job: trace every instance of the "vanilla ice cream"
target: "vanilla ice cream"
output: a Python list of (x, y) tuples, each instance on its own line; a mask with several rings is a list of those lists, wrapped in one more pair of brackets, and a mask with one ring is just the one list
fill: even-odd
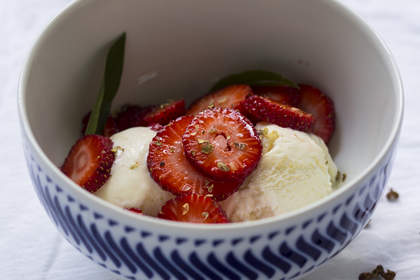
[(116, 153), (116, 157), (111, 170), (111, 176), (107, 181), (95, 194), (99, 197), (111, 203), (124, 208), (138, 207), (147, 215), (156, 216), (165, 202), (174, 196), (170, 193), (165, 191), (150, 177), (146, 162), (149, 148), (149, 145), (156, 133), (148, 127), (135, 127), (123, 131), (112, 136), (111, 138), (114, 144), (113, 149)]
[(221, 203), (222, 206), (231, 222), (236, 222), (259, 219), (279, 215), (300, 208), (316, 201), (326, 196), (332, 192), (337, 172), (337, 169), (323, 141), (317, 136), (309, 134), (288, 128), (284, 128), (271, 124), (260, 123), (255, 127), (262, 133), (263, 154), (258, 166), (248, 177), (237, 192)]

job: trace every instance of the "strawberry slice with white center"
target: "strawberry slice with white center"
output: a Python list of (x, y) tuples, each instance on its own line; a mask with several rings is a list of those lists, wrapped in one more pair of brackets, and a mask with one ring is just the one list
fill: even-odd
[(301, 110), (297, 108), (286, 105), (280, 104), (269, 99), (258, 95), (253, 95), (246, 99), (243, 105), (245, 113), (258, 121), (262, 121), (272, 123), (278, 125), (282, 127), (290, 128), (306, 132), (311, 130), (314, 120), (311, 114), (306, 113)]
[(291, 87), (285, 86), (254, 86), (253, 90), (255, 94), (260, 95), (278, 103), (293, 106), (297, 106), (300, 102), (300, 97), (301, 95), (299, 89)]
[(206, 109), (211, 109), (219, 107), (226, 108), (231, 108), (235, 109), (240, 110), (241, 103), (245, 100), (248, 96), (253, 94), (251, 87), (247, 85), (232, 85), (211, 93), (201, 98), (192, 104), (189, 109), (187, 113), (189, 115), (193, 115), (198, 113)]
[(196, 115), (187, 128), (183, 136), (183, 143), (186, 156), (195, 167), (208, 176), (220, 180), (235, 180), (240, 181), (244, 180), (247, 175), (255, 169), (261, 157), (262, 146), (259, 138), (253, 126), (242, 114), (235, 110), (226, 108), (216, 108), (203, 111)]
[(61, 168), (62, 172), (65, 174), (77, 184), (90, 192), (96, 192), (106, 181), (110, 175), (112, 165), (115, 159), (115, 155), (112, 151), (113, 143), (110, 138), (98, 135), (87, 135), (78, 140), (74, 146), (71, 149)]
[(205, 196), (197, 194), (190, 194), (188, 195), (182, 195), (168, 201), (162, 208), (160, 213), (157, 217), (164, 219), (175, 221), (195, 223), (228, 223), (228, 220), (224, 212), (218, 204), (212, 199), (208, 196)]
[(147, 162), (149, 171), (153, 179), (164, 189), (177, 195), (181, 194), (190, 193), (208, 194), (218, 200), (222, 200), (226, 198), (231, 194), (238, 189), (241, 182), (231, 182), (217, 181), (207, 177), (194, 168), (184, 155), (184, 148), (182, 144), (182, 137), (186, 128), (192, 120), (194, 116), (183, 116), (171, 122), (160, 130), (153, 139), (149, 147), (149, 152)]
[(313, 133), (317, 135), (323, 139), (326, 144), (328, 144), (335, 129), (335, 110), (333, 101), (326, 95), (316, 88), (308, 85), (300, 85), (301, 97), (301, 101), (298, 107), (304, 111), (313, 115), (314, 118)]

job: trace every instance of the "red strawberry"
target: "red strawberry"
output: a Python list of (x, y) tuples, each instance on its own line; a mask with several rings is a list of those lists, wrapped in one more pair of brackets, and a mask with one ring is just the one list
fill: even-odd
[(162, 207), (161, 211), (158, 216), (159, 218), (176, 221), (196, 223), (228, 223), (228, 220), (224, 212), (218, 204), (212, 199), (208, 196), (205, 196), (197, 194), (190, 194), (188, 195), (182, 195), (170, 200)]
[[(105, 125), (104, 132), (104, 136), (109, 137), (118, 132), (118, 128), (116, 123), (113, 117), (111, 116), (109, 116)], [(82, 124), (82, 134), (84, 134), (86, 130), (89, 120), (91, 112), (89, 112), (83, 117)]]
[(247, 96), (252, 95), (252, 89), (247, 85), (232, 85), (207, 95), (198, 100), (191, 105), (187, 113), (189, 115), (193, 115), (198, 113), (206, 109), (211, 109), (215, 107), (231, 108), (236, 109), (240, 109), (241, 102), (245, 100)]
[(237, 190), (241, 182), (226, 182), (216, 181), (205, 176), (195, 169), (190, 163), (185, 156), (182, 141), (182, 137), (186, 128), (192, 120), (194, 116), (183, 116), (173, 121), (160, 130), (153, 139), (149, 147), (149, 152), (147, 162), (150, 173), (153, 179), (164, 189), (176, 194), (191, 193), (208, 194), (213, 195), (215, 199), (222, 200)]
[(151, 124), (150, 129), (156, 132), (161, 131), (159, 130), (163, 129), (164, 126), (160, 125), (162, 124), (156, 123), (152, 125)]
[(324, 140), (327, 145), (335, 129), (335, 110), (333, 101), (326, 95), (322, 93), (319, 89), (306, 85), (300, 85), (301, 97), (301, 101), (299, 107), (304, 111), (313, 115), (315, 122), (313, 128), (313, 132)]
[(74, 146), (71, 149), (61, 168), (62, 172), (70, 178), (76, 183), (90, 192), (95, 192), (106, 182), (110, 175), (111, 168), (115, 158), (114, 152), (112, 152), (113, 143), (110, 138), (98, 135), (87, 135), (78, 140)]
[(243, 107), (247, 114), (256, 119), (260, 121), (264, 121), (276, 124), (282, 127), (287, 127), (298, 130), (305, 131), (310, 131), (314, 121), (312, 115), (306, 113), (297, 108), (286, 105), (279, 104), (267, 98), (255, 95), (248, 97), (244, 103), (243, 102)]
[(122, 108), (122, 109), (120, 113), (118, 114), (117, 119), (117, 125), (120, 131), (130, 128), (140, 126), (147, 126), (148, 124), (144, 119), (145, 115), (152, 110), (152, 107), (148, 106), (149, 107), (141, 107), (134, 105), (127, 105)]
[(185, 100), (179, 100), (178, 101), (174, 101), (157, 106), (156, 106), (144, 116), (144, 121), (149, 125), (155, 124), (157, 123), (162, 125), (166, 125), (172, 120), (185, 114)]
[(214, 108), (205, 110), (197, 114), (187, 128), (183, 136), (183, 143), (186, 156), (192, 163), (195, 167), (208, 176), (220, 180), (233, 180), (240, 181), (244, 180), (247, 175), (255, 169), (261, 157), (262, 146), (259, 138), (253, 126), (242, 114), (235, 110), (226, 108)]
[(133, 207), (131, 208), (127, 208), (125, 209), (134, 213), (141, 214), (142, 214), (142, 210), (138, 208)]
[(300, 101), (300, 91), (297, 89), (292, 87), (282, 86), (255, 86), (257, 87), (253, 87), (254, 93), (270, 99), (278, 103), (287, 105), (294, 106), (298, 105)]

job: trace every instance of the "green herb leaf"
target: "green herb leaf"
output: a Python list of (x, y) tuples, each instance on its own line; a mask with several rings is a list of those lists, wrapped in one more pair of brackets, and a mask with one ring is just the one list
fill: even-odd
[(230, 85), (237, 84), (245, 84), (253, 86), (259, 85), (272, 86), (288, 86), (298, 88), (297, 84), (287, 79), (279, 74), (272, 72), (260, 70), (250, 70), (239, 73), (230, 75), (224, 78), (219, 81), (212, 87), (211, 92), (225, 87)]
[(217, 163), (217, 167), (221, 170), (225, 172), (229, 172), (230, 171), (230, 167), (225, 164), (224, 162), (218, 161)]
[(204, 143), (201, 147), (201, 152), (208, 155), (209, 154), (213, 151), (214, 148), (212, 144), (206, 143)]
[(85, 134), (85, 135), (92, 134), (103, 134), (104, 128), (111, 109), (112, 102), (116, 94), (120, 84), (123, 68), (126, 36), (125, 32), (118, 37), (109, 50), (107, 56), (103, 82), (100, 89), (96, 103), (93, 108), (90, 117)]

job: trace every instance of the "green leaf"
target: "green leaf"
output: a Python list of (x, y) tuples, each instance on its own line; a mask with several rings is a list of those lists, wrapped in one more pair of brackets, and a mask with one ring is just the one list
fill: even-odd
[(230, 75), (224, 78), (219, 81), (212, 87), (211, 92), (225, 87), (230, 85), (237, 84), (245, 84), (253, 86), (259, 85), (274, 86), (288, 86), (298, 88), (297, 84), (287, 79), (281, 75), (277, 73), (261, 70), (250, 70), (239, 73)]
[(118, 90), (120, 84), (123, 68), (126, 36), (125, 32), (117, 38), (109, 50), (107, 55), (105, 68), (103, 81), (95, 104), (92, 110), (85, 134), (85, 135), (92, 134), (103, 134), (104, 129), (106, 122), (111, 110), (112, 102)]

